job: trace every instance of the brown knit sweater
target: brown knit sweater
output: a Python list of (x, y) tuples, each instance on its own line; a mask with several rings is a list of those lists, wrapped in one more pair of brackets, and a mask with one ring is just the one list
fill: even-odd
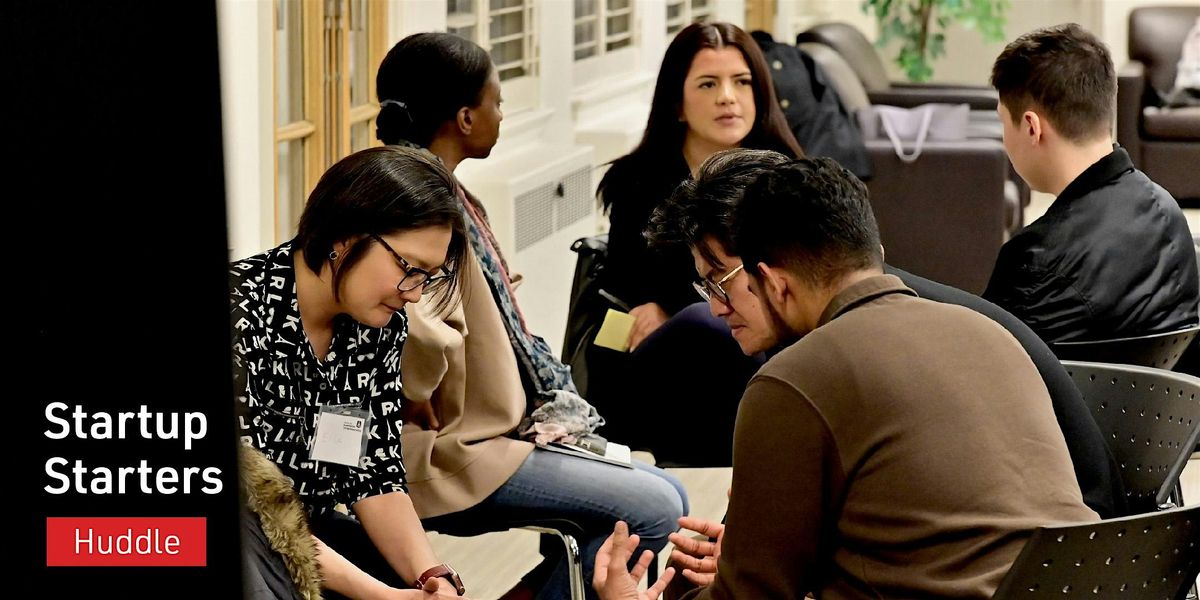
[(688, 597), (800, 599), (810, 592), (821, 599), (927, 598), (989, 598), (1034, 527), (1053, 522), (1097, 520), (1098, 516), (1085, 506), (1044, 385), (1029, 357), (1003, 327), (968, 309), (919, 299), (894, 276), (880, 275), (849, 286), (830, 303), (816, 330), (769, 361), (750, 383), (741, 403), (735, 433), (733, 486), (717, 580)]

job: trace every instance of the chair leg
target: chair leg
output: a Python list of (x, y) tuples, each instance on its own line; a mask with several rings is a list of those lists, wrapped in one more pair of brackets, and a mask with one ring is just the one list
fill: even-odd
[(586, 583), (583, 576), (581, 551), (575, 537), (556, 529), (537, 526), (525, 526), (524, 529), (555, 535), (561, 540), (564, 545), (569, 577), (570, 596), (572, 600), (585, 600), (585, 587)]

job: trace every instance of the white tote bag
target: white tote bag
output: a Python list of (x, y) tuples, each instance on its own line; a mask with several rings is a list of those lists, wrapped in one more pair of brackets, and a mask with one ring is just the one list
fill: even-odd
[[(970, 110), (968, 104), (930, 103), (911, 108), (882, 105), (874, 105), (861, 108), (858, 115), (861, 130), (865, 139), (879, 139), (881, 133), (889, 139), (899, 159), (907, 163), (915, 162), (919, 158), (926, 140), (951, 141), (966, 139)], [(905, 141), (912, 144), (912, 151), (906, 152), (904, 148)]]

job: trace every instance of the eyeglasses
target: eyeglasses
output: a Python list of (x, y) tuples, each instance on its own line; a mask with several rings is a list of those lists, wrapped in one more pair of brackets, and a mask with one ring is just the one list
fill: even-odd
[(742, 264), (733, 269), (718, 281), (714, 282), (706, 278), (693, 282), (692, 284), (696, 291), (705, 301), (709, 301), (714, 297), (723, 304), (730, 305), (729, 293), (723, 288), (723, 284), (728, 282), (744, 269)]
[(442, 274), (434, 275), (423, 269), (413, 266), (392, 248), (380, 236), (372, 234), (371, 237), (382, 245), (399, 263), (405, 274), (397, 286), (398, 291), (407, 292), (423, 286), (422, 294), (431, 292), (443, 284), (452, 276), (451, 272), (443, 267)]

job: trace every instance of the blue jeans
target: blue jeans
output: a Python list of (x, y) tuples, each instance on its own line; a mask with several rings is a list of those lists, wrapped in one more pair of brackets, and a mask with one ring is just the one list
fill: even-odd
[[(618, 519), (627, 522), (631, 532), (641, 536), (640, 549), (649, 549), (657, 553), (667, 544), (667, 536), (678, 529), (677, 518), (689, 514), (686, 491), (675, 477), (658, 468), (634, 461), (635, 468), (631, 469), (547, 451), (535, 450), (512, 477), (494, 493), (479, 504), (460, 512), (424, 520), (425, 529), (456, 535), (474, 535), (519, 526), (545, 523), (554, 526), (556, 521), (569, 521), (583, 533), (579, 540), (588, 597), (597, 598), (590, 584), (596, 554)], [(555, 554), (558, 560), (538, 596), (539, 600), (554, 600), (570, 598), (566, 558)]]

